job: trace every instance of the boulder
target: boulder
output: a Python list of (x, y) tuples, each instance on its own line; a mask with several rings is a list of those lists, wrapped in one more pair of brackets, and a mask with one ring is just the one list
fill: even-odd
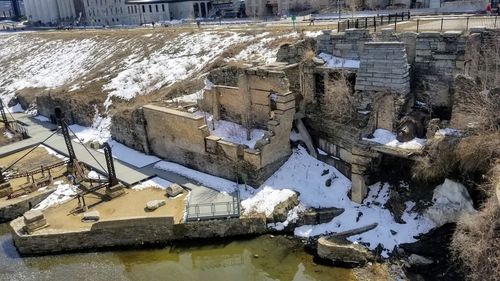
[(372, 253), (368, 251), (365, 247), (358, 244), (351, 243), (351, 242), (343, 238), (333, 237), (322, 237), (318, 239), (317, 252), (320, 257), (326, 259), (336, 262), (363, 265), (370, 261), (374, 259)]
[(473, 203), (465, 186), (446, 178), (444, 183), (436, 187), (433, 193), (433, 205), (426, 210), (425, 215), (439, 226), (443, 225), (447, 223), (457, 222), (459, 218), (462, 214), (472, 214), (476, 212), (473, 206)]
[(23, 214), (25, 224), (29, 224), (44, 219), (44, 216), (42, 212), (38, 210), (30, 210)]
[(92, 211), (91, 211), (84, 213), (82, 220), (82, 222), (95, 222), (100, 220), (100, 213), (96, 210)]
[(299, 214), (299, 217), (297, 222), (297, 226), (304, 225), (313, 225), (325, 223), (330, 222), (334, 218), (338, 216), (344, 212), (344, 209), (340, 208), (330, 207), (332, 208), (312, 208), (308, 209), (304, 212)]
[(434, 261), (430, 259), (419, 255), (413, 254), (412, 254), (408, 257), (408, 261), (409, 265), (414, 267), (425, 266), (430, 265), (434, 263)]
[(289, 211), (291, 210), (299, 204), (298, 196), (296, 192), (294, 194), (284, 201), (280, 203), (275, 206), (273, 211), (269, 217), (268, 216), (267, 221), (271, 223), (276, 222), (282, 222), (286, 220), (288, 216)]
[(35, 231), (45, 227), (46, 225), (47, 227), (47, 222), (45, 218), (43, 218), (41, 219), (28, 224), (26, 224), (25, 229), (29, 232), (27, 233), (32, 233)]
[(164, 200), (153, 200), (148, 202), (147, 201), (146, 208), (147, 210), (152, 211), (156, 210), (157, 209), (162, 206), (166, 205), (166, 201)]
[(172, 197), (174, 197), (178, 195), (183, 193), (184, 189), (178, 184), (174, 183), (167, 187), (166, 190), (167, 196)]

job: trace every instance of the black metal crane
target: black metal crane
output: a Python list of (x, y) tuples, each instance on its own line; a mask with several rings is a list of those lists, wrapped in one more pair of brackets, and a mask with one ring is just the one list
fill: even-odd
[(72, 163), (77, 159), (74, 150), (69, 132), (68, 126), (64, 118), (64, 114), (62, 110), (58, 107), (56, 108), (55, 109), (55, 115), (57, 119), (59, 126), (60, 124), (61, 129), (68, 152), (69, 160), (70, 163)]
[(114, 166), (114, 161), (112, 155), (112, 150), (110, 145), (106, 142), (103, 146), (104, 146), (103, 149), (105, 154), (105, 158), (107, 167), (108, 175), (108, 187), (110, 188), (118, 184), (119, 184), (116, 174)]
[(1, 121), (3, 122), (6, 129), (10, 130), (10, 124), (7, 118), (4, 105), (2, 100), (0, 98), (0, 112), (2, 120)]

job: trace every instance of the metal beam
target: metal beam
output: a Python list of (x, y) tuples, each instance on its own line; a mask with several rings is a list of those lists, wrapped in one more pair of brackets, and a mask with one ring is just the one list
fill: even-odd
[(60, 108), (56, 106), (55, 111), (55, 115), (61, 128), (61, 129), (68, 152), (69, 159), (69, 163), (73, 163), (74, 160), (77, 160), (72, 143), (71, 136), (70, 137), (68, 126), (64, 118), (64, 114)]
[(108, 182), (109, 188), (118, 184), (118, 179), (117, 179), (115, 170), (114, 165), (114, 160), (112, 156), (112, 150), (109, 144), (107, 142), (103, 144), (103, 149), (105, 154), (105, 158), (108, 172)]

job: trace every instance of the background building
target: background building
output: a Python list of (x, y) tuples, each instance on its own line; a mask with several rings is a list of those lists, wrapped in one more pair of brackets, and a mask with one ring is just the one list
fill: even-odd
[(78, 22), (85, 17), (85, 12), (82, 0), (24, 0), (25, 14), (28, 19), (33, 22), (40, 22), (44, 24), (67, 22), (71, 23)]

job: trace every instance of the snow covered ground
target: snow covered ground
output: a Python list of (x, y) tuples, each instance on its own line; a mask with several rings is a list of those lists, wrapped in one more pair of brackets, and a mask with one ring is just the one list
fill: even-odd
[(154, 168), (175, 173), (200, 183), (207, 187), (209, 187), (222, 192), (231, 193), (235, 192), (238, 188), (238, 184), (234, 182), (218, 177), (194, 170), (172, 162), (164, 161), (160, 161), (154, 165)]
[(201, 116), (205, 116), (206, 113), (206, 118), (211, 135), (217, 136), (227, 141), (238, 144), (246, 145), (250, 148), (254, 148), (257, 141), (263, 138), (265, 131), (260, 129), (252, 129), (250, 135), (251, 137), (249, 141), (247, 138), (247, 133), (245, 128), (239, 124), (233, 122), (222, 120), (217, 121), (213, 120), (213, 116), (207, 113), (199, 111), (194, 114)]
[[(387, 256), (397, 244), (417, 241), (413, 237), (419, 234), (427, 232), (436, 226), (429, 218), (412, 212), (413, 202), (405, 202), (406, 209), (402, 217), (406, 224), (397, 223), (388, 209), (383, 206), (389, 198), (389, 184), (376, 184), (369, 187), (370, 191), (366, 200), (361, 204), (353, 203), (348, 196), (351, 185), (350, 181), (333, 167), (311, 157), (304, 148), (299, 147), (282, 167), (276, 172), (257, 189), (247, 188), (230, 181), (189, 169), (174, 163), (163, 161), (156, 164), (155, 168), (171, 171), (197, 181), (207, 186), (221, 191), (230, 193), (239, 188), (242, 201), (241, 203), (245, 213), (262, 212), (269, 216), (276, 205), (286, 200), (296, 192), (300, 193), (300, 205), (292, 210), (289, 214), (285, 225), (298, 218), (297, 213), (308, 207), (331, 207), (344, 208), (345, 212), (328, 223), (317, 225), (307, 225), (295, 229), (295, 236), (307, 237), (343, 231), (365, 226), (374, 223), (379, 223), (376, 228), (363, 234), (350, 237), (351, 241), (368, 244), (368, 248), (373, 249), (380, 243), (384, 246), (383, 256)], [(325, 185), (327, 179), (332, 179), (332, 183), (329, 187)], [(284, 224), (278, 224), (273, 227), (282, 228)]]
[(231, 32), (203, 32), (193, 34), (185, 33), (178, 36), (169, 42), (162, 48), (153, 52), (151, 55), (145, 58), (141, 57), (136, 54), (131, 54), (123, 63), (125, 67), (112, 79), (107, 84), (103, 86), (103, 90), (109, 91), (107, 104), (108, 106), (111, 102), (109, 98), (114, 97), (118, 97), (127, 100), (131, 99), (138, 95), (146, 94), (161, 87), (186, 78), (199, 71), (231, 45), (248, 41), (254, 38), (254, 36), (246, 36)]
[(374, 138), (362, 138), (365, 140), (381, 144), (387, 146), (405, 149), (412, 150), (420, 150), (426, 145), (427, 141), (426, 139), (422, 139), (416, 138), (410, 141), (406, 142), (400, 142), (396, 139), (396, 135), (388, 130), (382, 129), (376, 129), (373, 134)]

